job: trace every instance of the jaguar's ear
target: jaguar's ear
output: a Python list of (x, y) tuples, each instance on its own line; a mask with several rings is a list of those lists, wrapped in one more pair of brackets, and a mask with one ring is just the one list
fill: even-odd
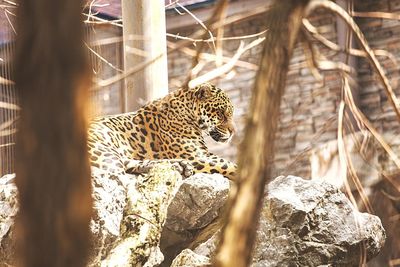
[(208, 83), (204, 83), (196, 87), (194, 93), (195, 97), (200, 100), (205, 100), (211, 97), (212, 95), (212, 85)]

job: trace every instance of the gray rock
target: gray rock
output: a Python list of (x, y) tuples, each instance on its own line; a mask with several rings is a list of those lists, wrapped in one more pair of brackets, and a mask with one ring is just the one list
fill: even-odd
[(221, 175), (219, 174), (206, 174), (198, 173), (184, 180), (168, 209), (168, 216), (165, 226), (169, 229), (176, 232), (183, 232), (183, 231), (203, 228), (219, 215), (219, 210), (226, 202), (229, 190), (229, 180)]
[(15, 178), (15, 174), (9, 174), (4, 176), (0, 178), (0, 249), (0, 265), (11, 265), (13, 261), (14, 249), (14, 244), (12, 236), (13, 234), (13, 227), (14, 219), (16, 215), (18, 210), (17, 195), (17, 189), (14, 183)]
[(93, 260), (92, 265), (96, 266), (110, 251), (114, 242), (115, 242), (120, 234), (120, 225), (123, 215), (123, 211), (126, 204), (126, 185), (120, 180), (125, 179), (129, 179), (134, 180), (136, 177), (132, 175), (118, 175), (109, 174), (93, 166), (91, 170), (94, 210), (94, 214), (91, 223), (91, 228), (94, 238), (93, 250), (91, 257)]
[(268, 189), (269, 194), (265, 202), (265, 208), (264, 212), (266, 220), (261, 226), (263, 233), (268, 233), (268, 237), (259, 247), (269, 247), (261, 253), (259, 249), (255, 255), (256, 261), (267, 261), (276, 260), (276, 264), (271, 264), (263, 266), (290, 266), (295, 263), (301, 266), (317, 266), (327, 264), (335, 264), (335, 266), (350, 266), (359, 264), (361, 247), (365, 246), (365, 253), (368, 260), (377, 254), (384, 245), (385, 237), (385, 232), (378, 217), (365, 213), (361, 213), (353, 209), (352, 205), (345, 195), (335, 187), (325, 182), (311, 181), (292, 176), (280, 176), (269, 184)]
[[(207, 266), (215, 250), (221, 223), (215, 220), (227, 199), (230, 181), (219, 175), (198, 174), (187, 179), (181, 185), (178, 176), (173, 175), (159, 176), (112, 176), (101, 173), (93, 172), (93, 191), (96, 213), (91, 227), (95, 237), (94, 251), (91, 266), (128, 266), (133, 262), (139, 262), (145, 266), (157, 266), (163, 259), (159, 246), (161, 230), (165, 220), (170, 233), (173, 229), (182, 241), (197, 245), (191, 246), (193, 250), (184, 250), (173, 262), (173, 266)], [(369, 259), (376, 255), (382, 247), (385, 239), (385, 232), (378, 217), (353, 210), (350, 202), (336, 187), (321, 181), (312, 181), (292, 176), (276, 178), (268, 187), (268, 196), (265, 200), (265, 206), (258, 231), (257, 243), (253, 259), (253, 266), (348, 266), (359, 265), (361, 246), (365, 246), (365, 258)], [(1, 264), (12, 264), (12, 224), (18, 208), (17, 201), (17, 191), (13, 181), (15, 176), (11, 175), (0, 178), (0, 260)], [(187, 233), (198, 236), (198, 241), (184, 240)], [(120, 265), (120, 252), (126, 256), (127, 265)], [(147, 236), (138, 243), (138, 237)], [(172, 201), (167, 214), (167, 205)], [(133, 256), (137, 251), (141, 256)]]
[(196, 267), (211, 266), (210, 263), (210, 259), (207, 257), (199, 255), (195, 253), (191, 250), (189, 249), (185, 249), (175, 258), (171, 265), (171, 267)]
[[(325, 182), (305, 180), (301, 178), (292, 176), (280, 176), (270, 183), (268, 187), (268, 195), (265, 201), (265, 205), (258, 229), (256, 246), (253, 256), (253, 266), (261, 267), (276, 266), (318, 266), (322, 265), (347, 266), (359, 266), (360, 248), (364, 245), (367, 261), (375, 256), (383, 246), (385, 239), (385, 232), (378, 217), (365, 213), (361, 213), (353, 209), (351, 204), (344, 194), (335, 187)], [(194, 252), (207, 257), (213, 256), (218, 238), (217, 233), (205, 242), (193, 248)]]
[(162, 228), (166, 220), (168, 207), (175, 195), (181, 183), (182, 179), (181, 175), (177, 172), (171, 164), (167, 163), (162, 163), (152, 168), (148, 174), (142, 176), (138, 176), (136, 180), (129, 183), (127, 190), (127, 201), (123, 212), (123, 216), (120, 227), (120, 235), (117, 241), (113, 243), (113, 248), (104, 260), (102, 260), (100, 265), (106, 267), (138, 266), (149, 267), (158, 266), (164, 259), (159, 247), (161, 236)]
[(200, 244), (194, 248), (193, 252), (197, 253), (197, 254), (205, 256), (210, 258), (214, 256), (214, 253), (217, 247), (217, 246), (220, 236), (221, 231), (219, 230), (213, 234), (208, 240)]

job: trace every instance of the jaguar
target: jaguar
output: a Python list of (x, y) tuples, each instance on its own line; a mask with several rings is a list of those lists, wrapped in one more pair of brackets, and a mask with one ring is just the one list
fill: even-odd
[(231, 100), (223, 90), (209, 83), (205, 83), (193, 88), (182, 88), (172, 92), (160, 99), (150, 102), (134, 112), (96, 118), (91, 122), (88, 133), (88, 143), (91, 165), (101, 170), (113, 173), (129, 173), (134, 174), (146, 172), (158, 163), (167, 161), (177, 168), (180, 173), (186, 177), (198, 172), (207, 173), (219, 173), (230, 179), (234, 179), (236, 171), (236, 164), (230, 161), (209, 152), (203, 135), (208, 135), (217, 142), (225, 143), (230, 141), (234, 133), (233, 113), (234, 109)]

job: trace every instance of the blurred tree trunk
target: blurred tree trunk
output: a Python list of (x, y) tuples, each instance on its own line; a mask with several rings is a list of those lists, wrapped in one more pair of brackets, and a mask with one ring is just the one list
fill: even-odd
[(249, 266), (259, 217), (262, 206), (265, 184), (270, 180), (271, 168), (270, 162), (273, 158), (274, 152), (274, 142), (281, 100), (284, 90), (289, 63), (308, 0), (276, 0), (265, 18), (268, 30), (267, 37), (264, 43), (264, 48), (260, 67), (253, 92), (250, 115), (248, 119), (245, 131), (245, 136), (240, 148), (239, 159), (238, 184), (236, 192), (232, 194), (231, 208), (228, 214), (227, 224), (224, 228), (220, 243), (215, 260), (215, 266), (236, 267)]
[(86, 266), (90, 236), (89, 225), (92, 209), (90, 171), (87, 154), (86, 139), (87, 122), (85, 109), (90, 76), (83, 45), (82, 2), (75, 0), (18, 0), (17, 41), (15, 59), (15, 78), (22, 108), (17, 143), (16, 181), (19, 192), (20, 210), (16, 226), (18, 254), (17, 259), (18, 266)]

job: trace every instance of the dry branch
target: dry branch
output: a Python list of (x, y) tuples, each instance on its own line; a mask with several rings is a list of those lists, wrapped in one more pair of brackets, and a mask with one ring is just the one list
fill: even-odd
[[(236, 66), (252, 70), (258, 70), (258, 66), (255, 64), (249, 62), (238, 60), (235, 62), (235, 66)], [(216, 56), (212, 54), (206, 53), (200, 53), (200, 58), (205, 60), (208, 61), (214, 61), (216, 60)], [(194, 50), (187, 47), (182, 47), (184, 48), (180, 48), (180, 52), (184, 53), (190, 56), (195, 56), (197, 52)], [(226, 63), (230, 61), (232, 57), (222, 57), (222, 61)], [(167, 45), (172, 48), (173, 48), (177, 47), (175, 43), (169, 42), (167, 40)]]
[(237, 190), (232, 190), (231, 208), (227, 215), (228, 220), (221, 237), (221, 241), (215, 259), (215, 266), (232, 266), (241, 267), (248, 266), (251, 260), (251, 253), (255, 238), (255, 233), (263, 199), (265, 184), (270, 178), (271, 168), (269, 161), (273, 158), (273, 146), (277, 125), (281, 98), (283, 94), (290, 57), (300, 28), (305, 6), (309, 1), (277, 0), (267, 15), (266, 21), (269, 32), (264, 43), (264, 48), (260, 67), (254, 87), (250, 114), (246, 126), (244, 139), (240, 147), (239, 160), (238, 181)]
[(92, 53), (98, 58), (109, 66), (113, 69), (119, 72), (123, 72), (123, 71), (115, 66), (110, 62), (106, 59), (93, 49), (85, 42), (84, 43), (88, 50)]
[(235, 64), (243, 53), (244, 53), (255, 46), (259, 45), (266, 38), (260, 38), (255, 40), (249, 44), (245, 46), (241, 43), (237, 51), (233, 57), (225, 64), (211, 71), (210, 71), (205, 74), (194, 79), (189, 82), (189, 88), (192, 88), (205, 82), (207, 82), (229, 72), (235, 65)]
[(8, 79), (4, 78), (0, 76), (0, 84), (7, 85), (13, 85), (14, 83), (14, 82)]
[[(350, 49), (340, 47), (339, 45), (333, 42), (326, 38), (318, 32), (317, 28), (316, 28), (310, 23), (308, 19), (303, 19), (303, 25), (305, 29), (314, 39), (318, 41), (325, 46), (330, 49), (337, 52), (344, 52), (349, 54), (353, 56), (362, 57), (366, 57), (368, 56), (366, 52), (362, 50), (352, 48), (348, 48)], [(391, 60), (394, 65), (396, 69), (400, 69), (400, 67), (395, 56), (391, 53), (386, 50), (379, 49), (375, 49), (371, 51), (377, 56), (387, 57), (390, 61)]]
[(350, 13), (350, 14), (355, 17), (372, 18), (389, 19), (396, 20), (400, 20), (400, 14), (384, 12), (354, 12), (354, 11)]
[(307, 8), (307, 14), (311, 14), (315, 9), (320, 8), (324, 8), (329, 10), (340, 16), (348, 25), (352, 30), (357, 38), (360, 44), (364, 50), (367, 54), (368, 59), (377, 73), (379, 78), (383, 85), (390, 101), (399, 121), (400, 121), (400, 104), (388, 79), (385, 74), (383, 69), (376, 57), (373, 51), (370, 47), (368, 43), (360, 29), (351, 16), (344, 10), (339, 6), (333, 2), (329, 1), (321, 0), (314, 0), (310, 2)]
[(219, 41), (236, 40), (240, 40), (244, 39), (257, 37), (266, 33), (269, 30), (265, 30), (258, 33), (246, 35), (237, 36), (225, 37), (217, 37), (213, 39), (209, 38), (210, 39), (194, 39), (189, 37), (181, 36), (180, 35), (167, 33), (166, 35), (169, 37), (172, 37), (176, 39), (186, 40), (190, 41), (194, 43), (201, 42), (210, 42)]
[(12, 110), (20, 110), (20, 107), (14, 104), (0, 101), (0, 108)]
[(95, 90), (101, 87), (105, 87), (115, 83), (122, 80), (123, 79), (140, 71), (160, 58), (165, 54), (161, 54), (151, 59), (147, 60), (124, 72), (120, 74), (118, 74), (106, 80), (96, 79), (94, 81), (97, 85), (91, 89)]
[(346, 102), (348, 105), (353, 115), (355, 115), (356, 119), (366, 127), (381, 145), (388, 154), (398, 168), (400, 169), (400, 161), (396, 154), (391, 148), (385, 141), (384, 139), (373, 126), (366, 117), (362, 113), (356, 105), (352, 96), (350, 86), (345, 84), (348, 83), (348, 79), (344, 79), (344, 87), (346, 95)]
[[(212, 27), (216, 22), (220, 23), (223, 19), (224, 10), (227, 8), (228, 2), (227, 0), (219, 0), (219, 1), (216, 6), (210, 19), (207, 23), (207, 25), (203, 25), (203, 30), (202, 39), (205, 39), (205, 36), (211, 33)], [(198, 46), (197, 47), (197, 52), (196, 56), (192, 59), (192, 70), (194, 70), (199, 63), (199, 58), (202, 51), (204, 47), (205, 42), (200, 42)], [(191, 71), (188, 76), (186, 82), (184, 83), (184, 87), (188, 88), (189, 87), (189, 83), (192, 79), (194, 73), (195, 72)], [(221, 27), (216, 27), (216, 30), (217, 29), (224, 26), (219, 26)], [(213, 40), (213, 36), (211, 34), (211, 39)], [(214, 49), (215, 51), (215, 45), (213, 41)]]

